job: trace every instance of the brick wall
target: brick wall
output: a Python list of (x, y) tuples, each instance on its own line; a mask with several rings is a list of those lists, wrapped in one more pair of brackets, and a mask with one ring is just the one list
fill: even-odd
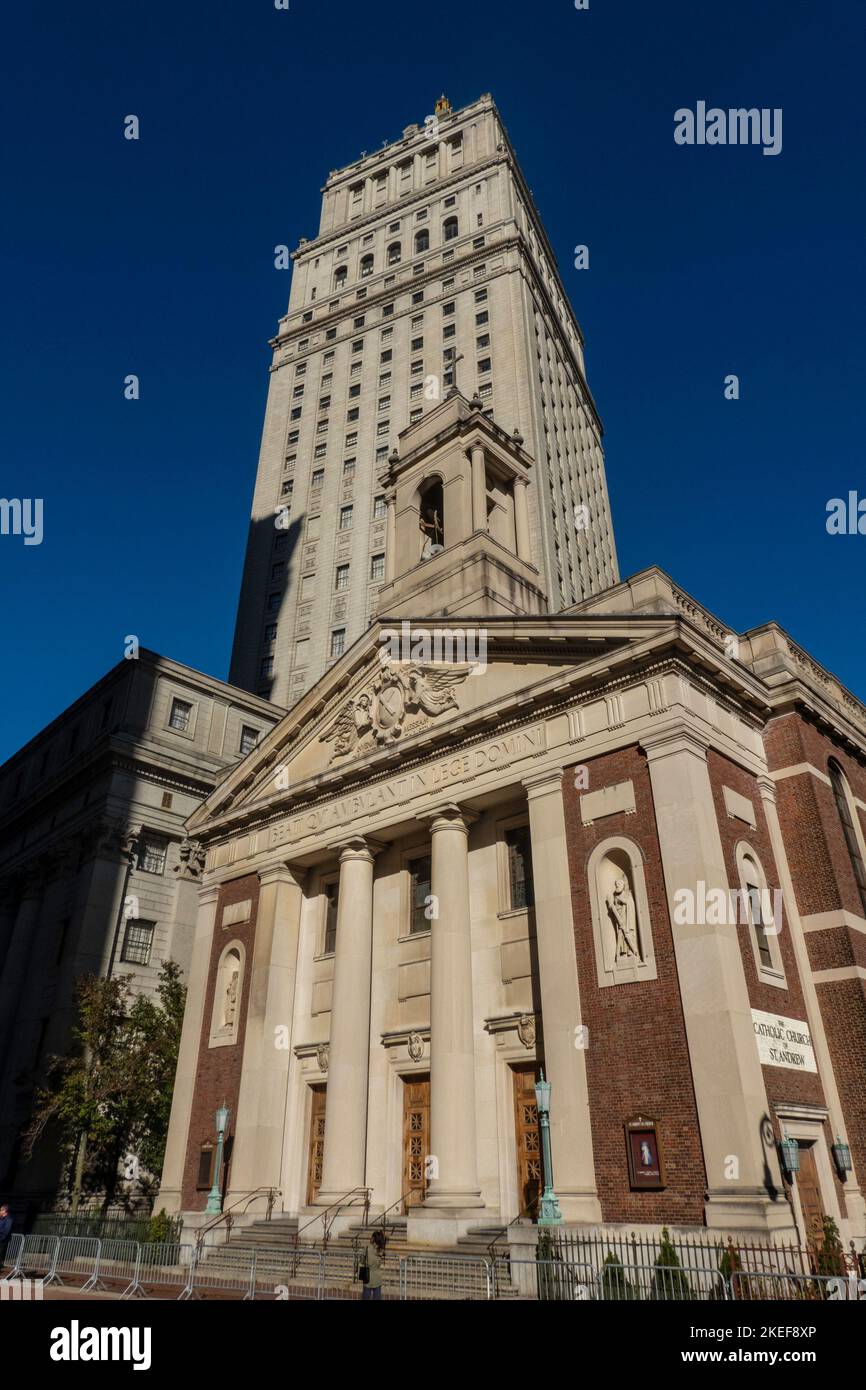
[[(577, 960), (583, 1020), (589, 1030), (587, 1070), (596, 1179), (604, 1221), (703, 1224), (706, 1177), (648, 769), (643, 753), (631, 746), (589, 761), (589, 791), (631, 779), (635, 788), (636, 813), (610, 815), (590, 826), (582, 826), (573, 773), (566, 769), (563, 786)], [(632, 839), (642, 850), (658, 975), (657, 979), (604, 987), (598, 986), (587, 865), (594, 846), (615, 834)], [(638, 1113), (656, 1120), (668, 1184), (664, 1192), (630, 1191), (624, 1132), (625, 1122)]]
[[(802, 916), (844, 910), (861, 919), (863, 911), (832, 788), (808, 771), (780, 780), (776, 785), (780, 822), (799, 910)], [(866, 982), (862, 977), (815, 984), (857, 1176), (862, 1185), (866, 1180)], [(866, 768), (836, 741), (796, 713), (771, 721), (764, 738), (771, 771), (806, 763), (826, 774), (830, 757), (841, 765), (853, 795), (866, 800)], [(839, 925), (820, 930), (808, 930), (805, 937), (812, 971), (866, 968), (866, 933), (849, 926)]]
[[(191, 1115), (183, 1183), (183, 1208), (189, 1211), (204, 1210), (208, 1193), (197, 1188), (200, 1147), (207, 1141), (215, 1142), (214, 1113), (224, 1101), (231, 1111), (228, 1129), (226, 1149), (230, 1161), (231, 1144), (237, 1112), (259, 893), (259, 879), (255, 873), (222, 885), (219, 897), (203, 1016), (196, 1083)], [(209, 1042), (218, 962), (225, 945), (234, 940), (242, 942), (247, 953), (239, 1005), (237, 1040), (234, 1045), (210, 1047)], [(246, 923), (221, 927), (223, 910), (228, 905), (248, 899), (252, 902), (250, 917)]]

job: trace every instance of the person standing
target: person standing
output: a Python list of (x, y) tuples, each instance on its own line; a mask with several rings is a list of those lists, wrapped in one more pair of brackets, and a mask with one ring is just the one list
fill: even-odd
[(367, 1276), (362, 1293), (362, 1300), (381, 1300), (385, 1244), (384, 1232), (376, 1231), (366, 1246), (364, 1260)]
[(12, 1232), (13, 1221), (7, 1205), (0, 1205), (0, 1269), (5, 1264), (5, 1253), (8, 1240)]

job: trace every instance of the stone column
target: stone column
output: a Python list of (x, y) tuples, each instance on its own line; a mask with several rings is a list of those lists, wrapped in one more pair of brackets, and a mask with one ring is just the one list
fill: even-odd
[(756, 1041), (736, 924), (677, 924), (674, 916), (677, 890), (686, 889), (697, 895), (702, 881), (708, 894), (714, 890), (730, 891), (708, 769), (706, 741), (687, 728), (668, 730), (640, 741), (647, 754), (658, 835), (668, 897), (678, 976), (708, 1181), (707, 1226), (772, 1233), (793, 1226), (774, 1144), (766, 1144), (762, 1136), (770, 1113)]
[[(757, 778), (782, 891), (785, 914), (790, 932), (806, 1007), (806, 1018), (813, 1043), (819, 1075), (826, 1100), (833, 1134), (844, 1134), (846, 1127), (844, 1113), (825, 1031), (823, 1017), (816, 989), (777, 810), (775, 782), (768, 775)], [(861, 1239), (866, 1236), (866, 1203), (856, 1172), (851, 1171), (844, 1185), (844, 1201), (852, 1227), (851, 1236)]]
[(391, 582), (395, 578), (397, 539), (396, 516), (396, 493), (390, 489), (386, 494), (387, 513), (386, 518), (385, 576), (386, 582)]
[(436, 1208), (475, 1208), (483, 1206), (477, 1175), (474, 1032), (468, 858), (469, 825), (476, 817), (455, 805), (447, 805), (434, 816), (431, 826), (431, 886), (436, 914), (431, 921), (431, 939), (430, 1146), (433, 1170), (424, 1205)]
[(516, 551), (518, 558), (528, 563), (531, 563), (531, 550), (528, 507), (528, 480), (522, 477), (515, 477), (513, 490), (515, 522)]
[(365, 1186), (367, 1105), (372, 957), (374, 847), (360, 835), (345, 844), (340, 855), (340, 875), (331, 1016), (323, 1173), (318, 1205), (329, 1206), (351, 1190)]
[(231, 1199), (265, 1186), (282, 1190), (282, 1155), (294, 1010), (294, 997), (304, 872), (283, 863), (260, 871), (261, 884), (255, 934), (232, 1165)]
[(488, 527), (487, 518), (487, 492), (485, 456), (483, 447), (475, 446), (471, 450), (472, 527), (473, 531), (487, 531)]
[(185, 1010), (184, 1014), (160, 1192), (154, 1210), (159, 1211), (163, 1206), (169, 1215), (182, 1210), (183, 1179), (189, 1140), (189, 1131), (202, 1035), (205, 1026), (204, 1009), (210, 973), (210, 964), (219, 893), (219, 884), (203, 886), (198, 893), (198, 913), (194, 937)]
[(551, 1085), (550, 1129), (554, 1186), (565, 1220), (598, 1223), (602, 1217), (596, 1186), (590, 1119), (585, 1050), (577, 1046), (582, 1022), (562, 789), (562, 772), (558, 770), (525, 779), (528, 799), (535, 908), (535, 928), (541, 1002), (545, 1076)]

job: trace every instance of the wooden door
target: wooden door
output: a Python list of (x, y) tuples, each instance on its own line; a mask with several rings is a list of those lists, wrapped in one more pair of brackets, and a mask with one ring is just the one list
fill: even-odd
[(540, 1133), (536, 1099), (534, 1089), (536, 1070), (534, 1066), (513, 1069), (519, 1206), (521, 1212), (533, 1218), (537, 1217), (537, 1207), (543, 1187), (543, 1168)]
[(404, 1211), (411, 1207), (422, 1203), (426, 1192), (426, 1160), (429, 1150), (430, 1085), (429, 1076), (404, 1078), (403, 1137), (403, 1168), (402, 1191), (404, 1198)]
[(321, 1184), (323, 1163), (325, 1131), (326, 1089), (324, 1085), (312, 1087), (307, 1194), (307, 1205), (313, 1205), (316, 1201)]
[(824, 1213), (815, 1155), (815, 1146), (799, 1142), (800, 1169), (795, 1178), (801, 1206), (806, 1238), (810, 1242), (822, 1243)]

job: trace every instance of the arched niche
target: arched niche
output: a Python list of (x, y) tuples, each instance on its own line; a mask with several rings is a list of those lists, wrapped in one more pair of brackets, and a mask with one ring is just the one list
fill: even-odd
[(238, 1039), (240, 1013), (245, 967), (245, 948), (242, 942), (234, 940), (223, 948), (217, 965), (212, 1012), (209, 1047), (234, 1045)]
[(643, 856), (638, 844), (624, 837), (609, 837), (595, 848), (588, 862), (588, 875), (598, 982), (601, 987), (657, 978)]
[(418, 520), (420, 539), (420, 559), (425, 560), (431, 558), (445, 548), (446, 543), (444, 509), (444, 491), (442, 477), (435, 475), (424, 480), (418, 490)]

